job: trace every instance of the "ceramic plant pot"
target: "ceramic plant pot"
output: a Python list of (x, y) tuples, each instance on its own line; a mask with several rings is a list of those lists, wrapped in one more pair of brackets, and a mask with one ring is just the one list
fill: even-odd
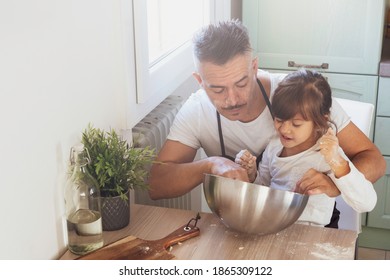
[(130, 204), (129, 195), (130, 191), (128, 190), (126, 194), (127, 200), (122, 199), (120, 196), (110, 197), (101, 197), (101, 205), (102, 221), (103, 231), (111, 231), (118, 230), (125, 227), (129, 224), (130, 220)]

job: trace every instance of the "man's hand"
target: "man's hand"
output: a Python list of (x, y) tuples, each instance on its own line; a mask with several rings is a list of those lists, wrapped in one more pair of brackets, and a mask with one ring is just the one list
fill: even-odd
[(249, 182), (248, 174), (247, 173), (246, 169), (245, 169), (238, 164), (229, 159), (222, 157), (211, 157), (208, 159), (211, 166), (210, 170), (212, 174), (217, 175), (242, 181)]

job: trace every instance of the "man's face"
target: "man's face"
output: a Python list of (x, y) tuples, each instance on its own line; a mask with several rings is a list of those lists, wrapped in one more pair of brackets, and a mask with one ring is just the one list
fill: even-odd
[(229, 61), (223, 65), (218, 65), (208, 62), (204, 62), (198, 63), (198, 68), (199, 72), (193, 74), (199, 83), (204, 89), (219, 113), (230, 120), (238, 120), (244, 122), (252, 121), (259, 113), (255, 112), (256, 108), (254, 100), (256, 100), (254, 86), (256, 85), (257, 63), (257, 59), (252, 59), (251, 54), (239, 55)]

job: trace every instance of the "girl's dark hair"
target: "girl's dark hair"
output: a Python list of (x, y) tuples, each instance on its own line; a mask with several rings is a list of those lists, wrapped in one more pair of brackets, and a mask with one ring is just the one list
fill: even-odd
[(219, 22), (215, 24), (211, 24), (200, 29), (193, 37), (193, 47), (194, 57), (201, 62), (211, 62), (217, 65), (222, 65), (224, 64), (237, 55), (242, 55), (252, 51), (249, 37), (247, 29), (240, 21), (234, 19), (232, 20)]
[(272, 98), (272, 110), (275, 117), (284, 120), (292, 119), (296, 114), (300, 113), (304, 119), (313, 121), (315, 127), (319, 136), (325, 133), (329, 127), (330, 118), (330, 109), (332, 105), (332, 98), (331, 89), (325, 78), (319, 72), (301, 69), (287, 75), (279, 84)]

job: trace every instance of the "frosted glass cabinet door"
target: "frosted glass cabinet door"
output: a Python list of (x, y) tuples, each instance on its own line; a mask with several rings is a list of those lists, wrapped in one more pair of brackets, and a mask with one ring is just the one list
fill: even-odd
[(323, 0), (319, 1), (307, 0), (296, 0), (292, 1), (280, 0), (244, 0), (243, 5), (243, 22), (248, 28), (253, 46), (259, 58), (259, 68), (294, 70), (301, 65), (313, 65), (330, 72), (368, 74), (377, 75), (380, 58), (384, 23), (385, 0)]

